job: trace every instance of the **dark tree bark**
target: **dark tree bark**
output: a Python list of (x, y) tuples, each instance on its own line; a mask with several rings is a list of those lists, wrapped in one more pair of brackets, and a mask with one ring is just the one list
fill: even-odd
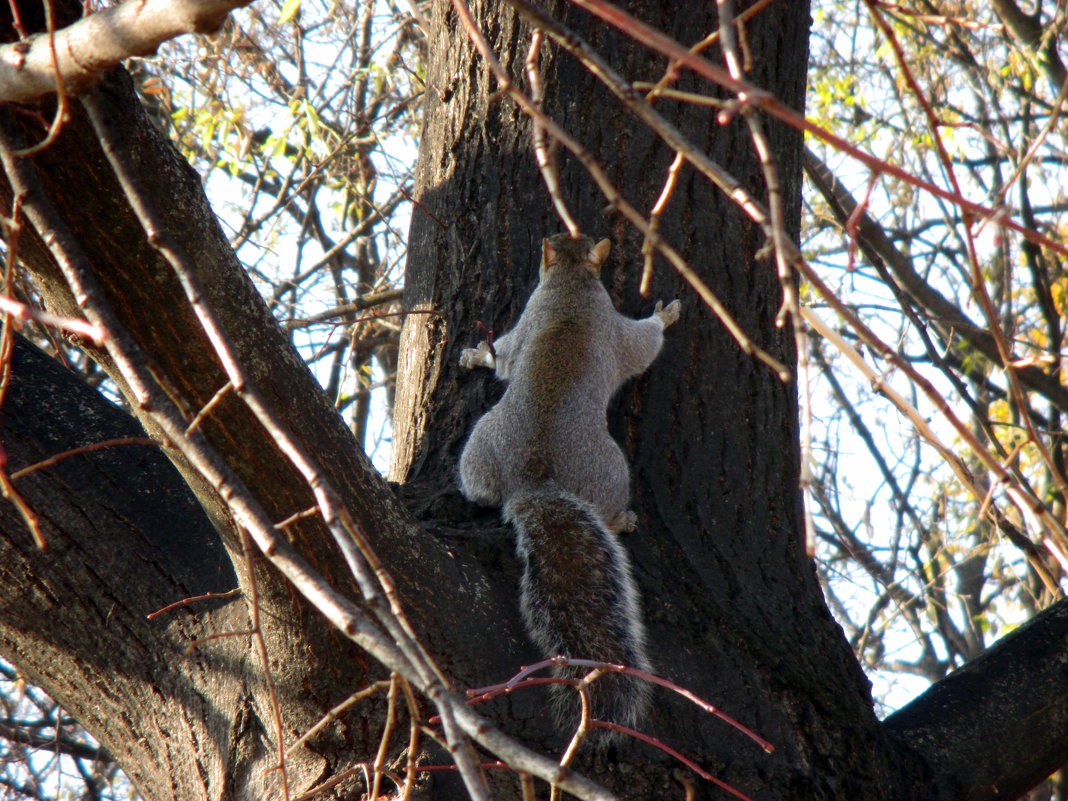
[[(141, 523), (120, 520), (120, 526), (98, 527), (89, 491), (68, 499), (64, 483), (46, 483), (56, 467), (20, 481), (17, 487), (40, 516), (49, 548), (39, 553), (20, 518), (6, 505), (1, 575), (8, 589), (0, 625), (5, 632), (5, 655), (86, 724), (128, 770), (145, 798), (278, 798), (278, 738), (264, 672), (248, 636), (209, 639), (186, 657), (184, 647), (202, 637), (249, 630), (252, 577), (235, 524), (218, 494), (179, 454), (167, 449), (179, 472), (168, 477), (156, 473), (155, 490), (145, 487)], [(442, 543), (421, 533), (371, 467), (239, 266), (209, 207), (196, 174), (151, 123), (133, 94), (128, 76), (116, 71), (94, 94), (123, 158), (130, 164), (166, 229), (190, 255), (207, 300), (223, 320), (244, 368), (306, 450), (312, 454), (394, 576), (411, 619), (459, 687), (486, 682), (515, 668), (498, 642), (523, 637), (518, 623), (499, 627), (513, 613), (513, 593), (486, 591), (466, 554), (450, 554)], [(226, 377), (170, 267), (154, 248), (128, 205), (83, 110), (75, 100), (57, 141), (29, 161), (56, 222), (72, 233), (100, 283), (102, 296), (149, 361), (167, 396), (179, 400), (189, 420), (226, 384)], [(263, 560), (256, 560), (255, 583), (285, 739), (291, 743), (351, 693), (388, 674), (328, 626)], [(226, 394), (201, 424), (212, 447), (224, 456), (250, 492), (278, 522), (316, 504), (306, 483), (234, 393)], [(89, 434), (100, 430), (82, 419), (92, 400), (37, 386), (44, 370), (19, 370), (12, 381), (53, 401), (4, 418), (4, 439), (13, 471), (68, 447), (123, 434)], [(300, 792), (374, 757), (385, 708), (380, 699), (363, 704), (287, 760), (292, 792)], [(81, 311), (47, 244), (57, 232), (24, 227), (14, 244), (52, 312), (80, 318)], [(166, 507), (153, 509), (157, 494), (162, 498), (190, 488), (217, 531), (202, 581), (179, 581), (188, 562), (155, 564), (144, 545), (165, 531), (170, 555), (185, 559), (204, 552), (203, 516), (176, 525), (185, 515)], [(359, 596), (319, 518), (307, 518), (285, 528), (289, 541), (340, 590)], [(235, 576), (240, 610), (203, 616), (204, 606), (172, 612), (179, 622), (145, 623), (145, 614), (206, 589), (233, 589), (235, 581), (219, 580), (219, 560)], [(0, 109), (0, 130), (15, 146), (26, 146), (44, 137), (33, 115)], [(134, 673), (141, 692), (126, 691), (121, 681), (107, 683), (112, 664), (105, 659), (99, 673), (71, 667), (94, 665), (100, 649), (116, 657), (140, 651), (140, 661), (122, 669)], [(124, 391), (146, 431), (164, 442), (152, 410), (132, 394), (106, 352), (84, 343)], [(61, 553), (85, 554), (83, 570), (72, 574), (60, 592), (43, 592)], [(98, 481), (98, 506), (115, 507), (108, 494), (126, 492), (119, 471)], [(75, 440), (38, 441), (46, 420), (80, 433)], [(20, 452), (10, 442), (21, 435), (20, 420), (35, 420), (34, 450)], [(51, 598), (49, 614), (27, 615), (23, 592)], [(65, 642), (74, 633), (64, 660), (38, 643)], [(10, 211), (13, 189), (0, 184), (0, 205)], [(106, 554), (130, 554), (121, 565)], [(87, 604), (98, 607), (96, 616), (82, 614)], [(127, 470), (140, 471), (139, 462), (122, 462)], [(59, 10), (73, 17), (76, 2)]]
[[(780, 750), (767, 758), (731, 730), (677, 699), (658, 694), (654, 734), (702, 755), (710, 769), (745, 791), (802, 798), (894, 798), (900, 770), (872, 711), (867, 682), (826, 608), (801, 541), (796, 390), (742, 352), (713, 317), (663, 265), (653, 285), (653, 298), (683, 297), (684, 312), (653, 368), (624, 390), (611, 412), (612, 426), (631, 458), (639, 533), (626, 540), (637, 566), (656, 669), (764, 733)], [(410, 318), (403, 343), (410, 371), (399, 389), (396, 474), (418, 482), (445, 482), (471, 423), (499, 391), (490, 377), (460, 373), (458, 351), (477, 340), (476, 319), (500, 332), (514, 321), (535, 280), (540, 238), (559, 229), (530, 153), (529, 130), (510, 103), (489, 101), (494, 85), (450, 13), (435, 39), (417, 188), (421, 205), (413, 220), (406, 292), (407, 307), (451, 310), (432, 328)], [(773, 324), (782, 295), (773, 264), (755, 258), (764, 236), (724, 195), (686, 167), (661, 228), (760, 346), (786, 362), (794, 361), (789, 334)], [(633, 119), (573, 58), (553, 52), (542, 60), (547, 112), (590, 150), (635, 207), (648, 210), (659, 196), (673, 153)], [(805, 3), (779, 3), (764, 12), (746, 29), (755, 60), (751, 81), (798, 108), (803, 102), (808, 14)], [(648, 314), (653, 300), (637, 297), (639, 241), (619, 216), (603, 213), (605, 200), (577, 162), (562, 161), (563, 194), (585, 232), (617, 243), (604, 275), (621, 308), (633, 315)], [(668, 104), (659, 107), (682, 131), (760, 197), (762, 181), (744, 120), (718, 125), (714, 110)], [(631, 80), (657, 81), (665, 63), (567, 3), (550, 9)], [(696, 41), (718, 24), (714, 4), (695, 5), (682, 14), (668, 3), (634, 2), (630, 13), (685, 43)], [(488, 2), (475, 11), (503, 62), (520, 85), (528, 35), (514, 17)], [(771, 129), (794, 234), (799, 221), (800, 135), (775, 126)], [(684, 75), (680, 90), (708, 91), (702, 81)]]
[[(714, 701), (770, 738), (780, 750), (770, 758), (754, 752), (736, 734), (671, 697), (660, 696), (652, 733), (701, 754), (715, 772), (756, 797), (843, 798), (956, 797), (984, 760), (971, 758), (936, 792), (923, 757), (909, 747), (942, 707), (928, 696), (911, 707), (908, 719), (926, 721), (904, 737), (901, 723), (884, 727), (873, 716), (869, 685), (824, 604), (801, 540), (796, 391), (742, 352), (708, 310), (661, 264), (650, 300), (637, 295), (639, 238), (619, 214), (605, 213), (604, 197), (576, 160), (564, 157), (561, 166), (562, 194), (586, 234), (612, 237), (616, 247), (603, 276), (623, 310), (635, 316), (647, 314), (654, 299), (683, 296), (684, 312), (653, 368), (623, 391), (610, 411), (610, 424), (631, 458), (639, 533), (627, 540), (641, 584), (655, 665), (662, 674)], [(406, 290), (407, 308), (449, 310), (432, 323), (410, 317), (403, 336), (404, 384), (399, 386), (393, 473), (416, 485), (445, 485), (468, 430), (501, 391), (488, 374), (472, 375), (457, 368), (458, 353), (478, 340), (477, 320), (500, 333), (515, 321), (536, 279), (540, 238), (561, 228), (530, 156), (530, 129), (513, 106), (492, 93), (498, 86), (450, 12), (432, 38), (426, 118), (417, 173), (419, 206), (412, 223)], [(773, 323), (782, 297), (772, 263), (754, 258), (765, 238), (733, 203), (686, 167), (660, 229), (760, 346), (790, 364), (795, 360), (791, 339)], [(588, 148), (632, 205), (648, 210), (659, 196), (673, 153), (617, 103), (577, 61), (552, 49), (541, 57), (546, 112)], [(749, 80), (796, 108), (803, 105), (808, 9), (801, 2), (773, 4), (745, 28), (754, 63)], [(761, 173), (743, 120), (720, 126), (713, 111), (661, 102), (657, 110), (758, 197), (765, 197)], [(548, 3), (548, 11), (588, 42), (628, 79), (656, 82), (665, 62), (567, 3)], [(638, 0), (625, 4), (630, 13), (686, 44), (697, 41), (718, 25), (713, 4), (686, 7)], [(473, 3), (479, 24), (514, 81), (522, 87), (528, 29), (497, 3)], [(801, 136), (774, 125), (770, 129), (793, 235), (799, 225)], [(1016, 791), (1061, 764), (1068, 752), (1059, 746), (1040, 749), (1042, 768), (1018, 782)], [(684, 72), (679, 89), (708, 92), (709, 86)], [(963, 720), (940, 721), (941, 736)]]
[[(631, 458), (639, 532), (624, 540), (637, 566), (656, 669), (764, 734), (778, 749), (769, 756), (715, 719), (659, 689), (648, 730), (757, 799), (957, 799), (968, 787), (1023, 787), (1065, 759), (1067, 746), (1055, 738), (1033, 738), (1025, 758), (981, 772), (988, 755), (951, 734), (994, 737), (994, 722), (1025, 691), (1005, 681), (1033, 651), (1054, 667), (1066, 659), (1058, 614), (1045, 615), (1016, 640), (1022, 650), (978, 664), (971, 685), (944, 685), (884, 726), (874, 717), (867, 681), (827, 610), (801, 541), (796, 390), (747, 357), (669, 271), (661, 267), (652, 289), (656, 298), (683, 297), (684, 313), (654, 367), (614, 403), (609, 422)], [(474, 342), (476, 319), (502, 331), (515, 319), (534, 281), (540, 238), (558, 229), (530, 154), (528, 123), (496, 89), (447, 6), (438, 5), (406, 291), (408, 306), (442, 312), (412, 317), (405, 333), (405, 385), (398, 394), (396, 475), (415, 520), (377, 476), (280, 332), (226, 244), (191, 170), (152, 127), (119, 71), (96, 94), (111, 134), (172, 235), (195, 257), (193, 268), (256, 387), (319, 464), (392, 576), (421, 640), (457, 688), (503, 680), (537, 656), (519, 626), (510, 538), (492, 512), (470, 508), (451, 486), (456, 454), (472, 422), (500, 391), (488, 377), (458, 373), (458, 349)], [(20, 480), (16, 486), (41, 517), (48, 549), (40, 552), (9, 503), (0, 504), (0, 650), (83, 722), (123, 764), (146, 799), (279, 798), (274, 703), (281, 711), (284, 740), (290, 743), (341, 700), (387, 672), (327, 625), (263, 559), (245, 560), (241, 537), (222, 497), (169, 448), (175, 470), (142, 445), (65, 460)], [(227, 381), (171, 269), (145, 236), (77, 102), (58, 139), (29, 162), (37, 194), (48, 198), (53, 226), (23, 230), (15, 246), (52, 310), (75, 317), (82, 313), (49, 248), (60, 227), (73, 233), (102, 288), (98, 291), (191, 419)], [(772, 265), (754, 258), (764, 238), (726, 199), (686, 170), (661, 228), (763, 348), (790, 363), (792, 342), (774, 323), (781, 294)], [(1, 422), (10, 471), (70, 447), (138, 432), (135, 421), (20, 344)], [(541, 63), (549, 113), (584, 141), (634, 205), (647, 209), (659, 193), (672, 154), (609, 99), (577, 62), (546, 45)], [(230, 392), (202, 423), (208, 440), (273, 518), (280, 521), (315, 505), (312, 491), (237, 396)], [(293, 795), (351, 772), (338, 796), (359, 797), (357, 765), (375, 757), (385, 712), (380, 698), (357, 705), (286, 761)], [(808, 9), (799, 1), (766, 8), (746, 29), (757, 83), (798, 107), (803, 96)], [(626, 312), (647, 315), (653, 302), (636, 293), (638, 242), (574, 163), (564, 161), (564, 194), (587, 233), (616, 241), (605, 279)], [(759, 195), (762, 183), (743, 120), (721, 127), (708, 110), (664, 105), (677, 126)], [(670, 761), (644, 746), (628, 745), (583, 765), (625, 796), (679, 798)], [(573, 7), (555, 3), (551, 10), (634, 79), (656, 79), (665, 65)], [(531, 688), (483, 706), (488, 718), (541, 747), (558, 747), (540, 690)], [(321, 521), (313, 516), (286, 528), (288, 540), (339, 590), (360, 597)], [(716, 26), (713, 3), (679, 9), (645, 0), (630, 4), (634, 13), (686, 43)], [(474, 9), (509, 70), (518, 77), (530, 30), (497, 3)], [(1034, 670), (1028, 719), (1036, 733), (1067, 714), (1056, 669)], [(794, 232), (798, 226), (800, 136), (771, 128)], [(44, 134), (31, 116), (0, 109), (3, 139), (23, 147)], [(107, 353), (97, 350), (146, 430), (159, 438), (154, 409), (130, 393)], [(275, 687), (272, 695), (249, 631), (254, 590)], [(176, 600), (236, 587), (240, 595), (187, 605), (150, 622), (144, 615)], [(968, 705), (968, 686), (998, 687), (997, 703)], [(456, 782), (438, 777), (428, 791), (432, 798), (462, 798)], [(498, 774), (499, 797), (519, 797), (514, 777)], [(13, 189), (3, 182), (0, 203), (10, 210)], [(685, 75), (681, 89), (708, 89)], [(389, 751), (398, 754), (407, 734), (400, 732)], [(702, 782), (698, 798), (719, 793)]]

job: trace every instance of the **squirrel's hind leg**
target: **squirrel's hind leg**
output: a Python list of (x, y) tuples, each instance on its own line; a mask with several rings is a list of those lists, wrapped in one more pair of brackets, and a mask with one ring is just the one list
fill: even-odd
[(504, 489), (500, 465), (490, 436), (482, 424), (487, 418), (483, 418), (473, 431), (462, 452), (459, 462), (458, 481), (461, 492), (469, 500), (480, 504), (492, 506), (501, 506), (504, 501)]

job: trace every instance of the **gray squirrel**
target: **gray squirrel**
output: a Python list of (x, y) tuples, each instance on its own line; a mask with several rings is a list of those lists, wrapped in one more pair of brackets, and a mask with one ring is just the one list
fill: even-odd
[[(521, 562), (520, 609), (529, 635), (547, 657), (566, 655), (650, 670), (638, 594), (628, 556), (617, 535), (636, 527), (636, 514), (630, 510), (629, 468), (622, 450), (607, 431), (607, 402), (625, 380), (646, 370), (661, 349), (664, 329), (679, 319), (680, 303), (657, 304), (651, 317), (635, 321), (617, 312), (598, 275), (612, 243), (560, 234), (544, 240), (539, 282), (515, 327), (495, 341), (461, 351), (461, 367), (489, 367), (508, 385), (502, 399), (476, 423), (459, 459), (460, 490), (470, 501), (502, 507), (503, 518), (516, 529), (516, 552)], [(633, 728), (649, 703), (649, 683), (623, 674), (606, 674), (589, 685), (592, 716)], [(567, 692), (560, 686), (555, 694), (558, 723), (564, 728)], [(575, 679), (589, 671), (573, 667), (556, 669), (556, 675)]]

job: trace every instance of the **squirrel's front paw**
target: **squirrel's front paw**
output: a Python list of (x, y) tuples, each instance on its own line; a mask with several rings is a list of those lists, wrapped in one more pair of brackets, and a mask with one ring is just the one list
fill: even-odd
[(472, 369), (478, 365), (479, 353), (477, 349), (468, 348), (461, 351), (459, 362), (460, 366), (465, 369)]
[(494, 365), (494, 359), (487, 343), (483, 341), (479, 344), (478, 348), (468, 348), (461, 351), (459, 362), (461, 367), (467, 369), (472, 369), (479, 366), (484, 366), (492, 368)]
[(658, 301), (654, 310), (654, 314), (659, 317), (662, 323), (665, 328), (677, 321), (679, 317), (681, 308), (680, 301), (676, 299), (665, 307), (662, 301)]

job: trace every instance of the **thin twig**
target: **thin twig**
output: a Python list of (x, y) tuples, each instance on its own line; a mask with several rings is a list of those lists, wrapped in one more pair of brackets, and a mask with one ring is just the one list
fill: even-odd
[(85, 337), (99, 347), (102, 343), (103, 332), (83, 321), (54, 314), (44, 310), (37, 309), (6, 295), (0, 295), (0, 312), (20, 320), (30, 320), (81, 336)]
[(308, 317), (289, 320), (283, 323), (283, 328), (288, 331), (304, 328), (314, 324), (327, 321), (380, 305), (388, 304), (401, 299), (403, 295), (403, 288), (397, 288), (364, 296), (354, 301), (336, 306)]
[[(649, 229), (654, 233), (658, 230), (661, 217), (664, 210), (677, 182), (680, 169), (684, 161), (684, 156), (680, 151), (675, 156), (669, 168), (663, 189), (649, 216)], [(653, 270), (653, 248), (650, 238), (646, 237), (643, 241), (641, 252), (644, 258), (643, 270), (639, 286), (639, 292), (643, 297), (647, 297), (650, 291), (650, 286)]]
[(219, 388), (197, 413), (187, 427), (186, 430), (187, 435), (197, 430), (210, 413), (220, 404), (225, 396), (233, 389), (232, 381), (228, 381)]
[(387, 702), (387, 711), (386, 718), (383, 724), (379, 747), (372, 765), (373, 776), (369, 798), (374, 799), (379, 798), (383, 769), (396, 720), (398, 684), (398, 676), (394, 671), (388, 683)]
[(380, 680), (359, 691), (355, 692), (346, 699), (332, 708), (318, 721), (288, 747), (286, 752), (289, 757), (300, 747), (317, 734), (325, 727), (339, 718), (343, 712), (353, 705), (390, 686), (390, 680)]
[[(581, 233), (561, 194), (557, 168), (555, 161), (556, 143), (554, 139), (551, 147), (546, 144), (547, 131), (539, 116), (531, 117), (533, 130), (533, 145), (538, 166), (557, 213), (573, 238), (577, 238)], [(532, 33), (530, 46), (525, 64), (525, 69), (530, 87), (530, 96), (533, 104), (541, 113), (543, 95), (538, 66), (538, 59), (541, 41), (541, 30), (536, 30)]]
[(52, 466), (64, 460), (75, 456), (107, 449), (112, 447), (133, 445), (137, 446), (164, 447), (158, 442), (149, 438), (128, 437), (105, 440), (73, 448), (56, 454), (38, 462), (11, 473), (10, 477), (13, 481), (38, 471)]
[(166, 613), (178, 608), (194, 603), (210, 600), (216, 600), (234, 597), (242, 592), (241, 588), (237, 587), (229, 591), (218, 593), (211, 592), (182, 599), (174, 602), (146, 615), (147, 619), (152, 620)]

